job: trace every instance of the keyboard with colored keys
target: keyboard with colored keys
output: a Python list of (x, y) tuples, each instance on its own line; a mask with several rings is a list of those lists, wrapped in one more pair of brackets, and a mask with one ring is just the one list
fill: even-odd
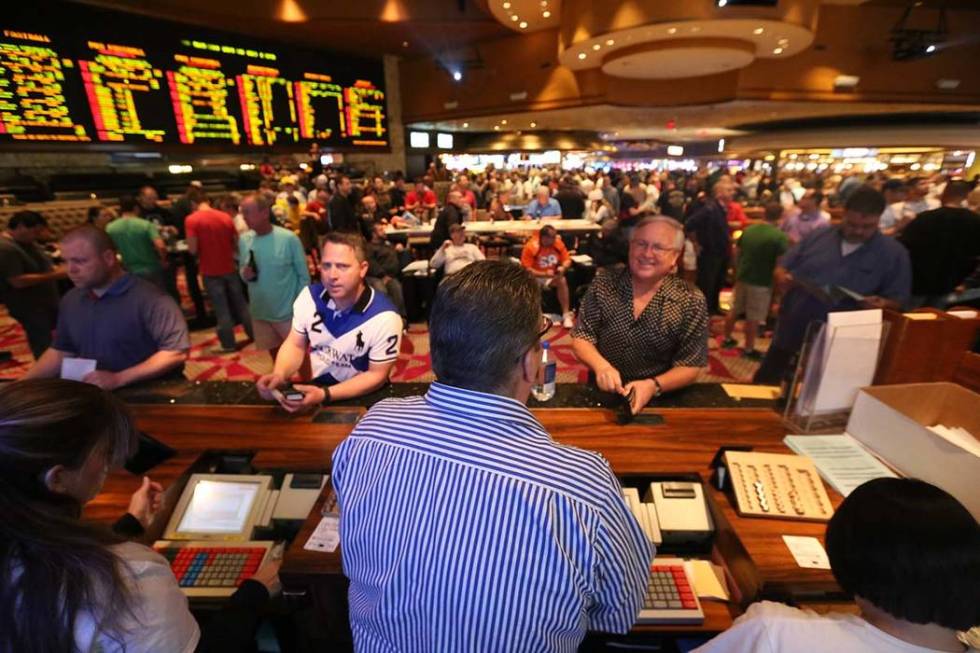
[(240, 584), (252, 576), (269, 554), (272, 542), (245, 542), (234, 546), (209, 542), (189, 542), (161, 541), (154, 544), (154, 549), (168, 560), (183, 593), (189, 597), (227, 597), (233, 594)]
[(687, 573), (683, 563), (680, 559), (657, 559), (651, 564), (651, 573), (643, 606), (639, 614), (637, 624), (699, 624), (704, 622), (704, 615), (694, 589), (693, 583)]

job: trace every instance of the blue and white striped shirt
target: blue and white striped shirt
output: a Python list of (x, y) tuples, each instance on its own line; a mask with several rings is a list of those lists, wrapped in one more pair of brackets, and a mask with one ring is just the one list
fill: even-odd
[(424, 397), (384, 400), (373, 407), (333, 454), (332, 480), (341, 508), (340, 534), (345, 575), (350, 579), (350, 617), (356, 651), (427, 651), (574, 652), (588, 630), (626, 632), (634, 622), (641, 605), (653, 551), (622, 498), (620, 485), (601, 455), (556, 443), (523, 404), (513, 399), (434, 383)]

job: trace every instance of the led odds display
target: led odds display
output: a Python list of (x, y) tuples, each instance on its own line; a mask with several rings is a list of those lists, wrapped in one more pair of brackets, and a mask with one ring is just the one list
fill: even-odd
[(196, 144), (265, 147), (316, 141), (322, 146), (343, 149), (382, 149), (389, 146), (382, 63), (375, 61), (338, 57), (263, 41), (72, 4), (44, 4), (39, 8), (18, 8), (0, 17), (0, 142), (179, 144)]

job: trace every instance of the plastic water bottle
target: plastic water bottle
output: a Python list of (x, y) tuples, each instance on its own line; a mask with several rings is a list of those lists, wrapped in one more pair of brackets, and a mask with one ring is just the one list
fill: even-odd
[(554, 357), (550, 354), (549, 342), (542, 342), (542, 350), (541, 369), (539, 370), (538, 381), (532, 387), (532, 394), (537, 401), (544, 402), (548, 401), (555, 395), (556, 389), (556, 363)]

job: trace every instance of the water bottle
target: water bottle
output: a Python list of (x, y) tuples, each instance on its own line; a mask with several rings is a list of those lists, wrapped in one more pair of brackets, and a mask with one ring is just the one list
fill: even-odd
[(538, 376), (538, 382), (532, 386), (532, 394), (537, 401), (544, 402), (548, 401), (555, 395), (556, 389), (556, 363), (554, 357), (550, 354), (549, 342), (542, 342), (542, 353), (541, 366)]

